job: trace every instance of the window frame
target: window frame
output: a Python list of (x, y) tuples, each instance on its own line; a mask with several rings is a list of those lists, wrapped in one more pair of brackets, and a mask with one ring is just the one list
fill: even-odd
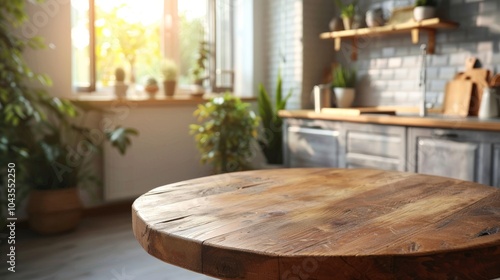
[[(231, 69), (219, 69), (217, 66), (217, 48), (218, 44), (217, 35), (217, 8), (218, 2), (224, 0), (206, 0), (208, 3), (208, 14), (207, 14), (209, 34), (208, 38), (211, 54), (208, 61), (208, 65), (209, 85), (212, 92), (234, 91), (235, 73), (235, 53), (234, 49), (235, 45), (235, 31), (234, 27), (235, 21), (235, 12), (231, 4), (229, 14), (231, 24), (229, 24), (230, 48), (231, 49), (229, 57)], [(162, 59), (167, 58), (174, 60), (179, 65), (180, 54), (179, 51), (179, 29), (178, 2), (183, 0), (164, 0), (164, 8), (163, 17), (160, 30), (163, 35), (160, 38), (160, 44), (163, 56)], [(73, 85), (78, 93), (89, 93), (97, 91), (96, 62), (95, 6), (95, 0), (89, 0), (89, 6), (88, 16), (89, 20), (88, 26), (89, 34), (89, 70), (90, 84), (87, 86)], [(229, 74), (230, 86), (223, 86), (218, 83), (217, 75), (222, 75)], [(167, 32), (165, 20), (169, 15), (172, 21), (171, 31)], [(173, 37), (167, 40), (168, 33)], [(173, 42), (167, 45), (167, 41)]]

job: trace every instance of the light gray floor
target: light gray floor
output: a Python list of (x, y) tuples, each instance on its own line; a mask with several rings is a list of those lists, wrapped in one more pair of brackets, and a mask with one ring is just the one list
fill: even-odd
[(131, 230), (131, 219), (129, 214), (117, 215), (95, 218), (84, 219), (76, 231), (68, 234), (46, 237), (31, 233), (30, 231), (18, 229), (16, 239), (16, 250), (17, 260), (15, 273), (7, 272), (6, 261), (7, 248), (3, 244), (0, 250), (0, 279), (11, 280), (47, 280), (51, 279), (72, 280), (94, 279), (103, 280), (140, 280), (144, 279), (193, 280), (201, 280), (214, 279), (167, 264), (147, 254), (135, 239)]

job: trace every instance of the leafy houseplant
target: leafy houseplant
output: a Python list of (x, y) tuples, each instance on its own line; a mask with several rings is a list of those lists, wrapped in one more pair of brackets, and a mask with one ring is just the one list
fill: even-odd
[[(47, 91), (34, 84), (38, 82), (45, 86), (50, 86), (50, 80), (47, 76), (34, 73), (26, 63), (22, 52), (27, 48), (39, 49), (44, 47), (43, 40), (37, 37), (26, 39), (20, 36), (19, 28), (27, 18), (25, 10), (26, 1), (5, 1), (0, 12), (0, 71), (0, 166), (15, 165), (16, 179), (15, 199), (8, 194), (6, 168), (0, 168), (0, 203), (6, 206), (8, 201), (19, 205), (26, 196), (30, 194), (30, 201), (37, 197), (38, 192), (72, 190), (73, 200), (66, 197), (59, 199), (48, 198), (43, 205), (46, 212), (49, 207), (61, 207), (67, 209), (66, 202), (75, 202), (71, 207), (77, 209), (68, 216), (58, 209), (54, 210), (51, 222), (47, 223), (48, 227), (59, 224), (69, 216), (77, 218), (81, 215), (81, 204), (74, 201), (79, 201), (76, 190), (84, 180), (92, 181), (96, 178), (92, 173), (87, 173), (89, 165), (84, 164), (105, 138), (123, 152), (130, 143), (129, 135), (137, 133), (134, 130), (108, 127), (99, 134), (92, 130), (75, 124), (73, 119), (81, 112), (75, 104), (69, 100), (51, 96)], [(7, 214), (6, 207), (1, 207), (0, 229), (5, 227)], [(29, 207), (28, 212), (32, 212), (37, 207)], [(41, 217), (37, 216), (34, 221), (42, 221)]]
[(209, 77), (207, 75), (206, 77), (206, 72), (208, 61), (208, 59), (210, 54), (209, 43), (205, 41), (201, 41), (199, 46), (198, 55), (195, 66), (194, 67), (191, 72), (192, 72), (192, 76), (195, 84), (201, 86), (203, 85), (203, 81)]
[(201, 154), (201, 163), (213, 165), (214, 173), (224, 173), (244, 170), (249, 168), (249, 160), (252, 155), (251, 144), (253, 140), (257, 137), (257, 128), (259, 123), (259, 119), (249, 107), (250, 105), (241, 101), (240, 99), (227, 93), (222, 96), (213, 98), (204, 105), (199, 105), (194, 114), (198, 119), (198, 121), (203, 123), (190, 125), (190, 133), (194, 136), (197, 147)]
[(163, 80), (165, 95), (168, 96), (173, 96), (175, 92), (177, 80), (178, 72), (177, 66), (174, 61), (168, 59), (164, 61), (162, 68), (162, 72), (164, 81)]
[(437, 1), (435, 0), (416, 0), (415, 5), (415, 7), (413, 11), (414, 15), (414, 19), (417, 21), (421, 21), (425, 19), (432, 18), (434, 17), (436, 13)]
[(341, 16), (343, 20), (345, 30), (350, 30), (352, 27), (352, 25), (355, 13), (357, 2), (356, 0), (349, 4), (345, 4), (340, 0), (335, 0), (338, 7), (340, 8), (341, 12)]
[(343, 108), (350, 107), (354, 101), (355, 93), (354, 89), (356, 82), (356, 71), (345, 68), (341, 65), (336, 66), (338, 67), (333, 68), (332, 75), (332, 85), (335, 95), (338, 107)]
[(259, 84), (258, 103), (260, 116), (262, 121), (263, 131), (263, 135), (259, 141), (260, 146), (266, 159), (268, 164), (283, 164), (282, 132), (282, 120), (278, 115), (278, 111), (286, 108), (287, 101), (292, 95), (291, 89), (288, 94), (283, 99), (282, 88), (282, 79), (280, 70), (278, 72), (277, 82), (275, 92), (275, 103), (271, 102), (271, 99), (263, 84)]

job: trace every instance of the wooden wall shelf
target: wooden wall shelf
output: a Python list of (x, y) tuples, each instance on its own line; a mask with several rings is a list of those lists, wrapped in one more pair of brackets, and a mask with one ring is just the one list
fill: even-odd
[(458, 27), (458, 23), (437, 18), (430, 19), (427, 19), (420, 22), (411, 21), (406, 23), (377, 27), (338, 31), (321, 33), (320, 36), (321, 39), (334, 39), (334, 47), (337, 52), (341, 49), (341, 41), (344, 39), (352, 39), (352, 52), (351, 57), (353, 60), (357, 60), (358, 38), (363, 38), (375, 36), (389, 35), (393, 34), (410, 33), (413, 45), (419, 43), (420, 32), (423, 31), (428, 33), (427, 49), (429, 54), (433, 54), (435, 51), (435, 33), (437, 29), (454, 29)]

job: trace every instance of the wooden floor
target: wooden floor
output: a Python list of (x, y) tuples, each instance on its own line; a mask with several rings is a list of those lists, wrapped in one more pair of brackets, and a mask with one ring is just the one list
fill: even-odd
[(131, 214), (121, 214), (96, 218), (88, 218), (84, 220), (77, 230), (69, 234), (47, 237), (37, 235), (27, 230), (18, 229), (16, 239), (17, 247), (16, 252), (17, 260), (15, 273), (8, 272), (6, 268), (6, 247), (2, 245), (0, 259), (0, 279), (11, 280), (50, 280), (54, 279), (69, 280), (81, 280), (85, 279), (100, 280), (137, 280), (141, 279), (190, 280), (214, 279), (193, 272), (172, 266), (156, 259), (145, 252), (135, 239), (131, 230)]

